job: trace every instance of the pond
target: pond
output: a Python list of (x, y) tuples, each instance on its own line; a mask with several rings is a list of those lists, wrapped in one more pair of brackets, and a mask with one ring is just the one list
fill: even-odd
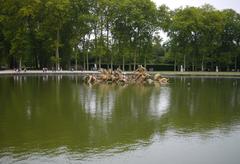
[(240, 79), (236, 78), (182, 77), (172, 77), (168, 85), (161, 86), (155, 85), (150, 86), (138, 85), (121, 86), (111, 85), (99, 85), (89, 86), (82, 83), (80, 76), (1, 76), (0, 81), (0, 163), (6, 164), (11, 163), (21, 164), (56, 163), (72, 163), (133, 164), (153, 164), (157, 163), (172, 164), (176, 163), (193, 164), (210, 164), (214, 163), (223, 164), (239, 164), (240, 158)]

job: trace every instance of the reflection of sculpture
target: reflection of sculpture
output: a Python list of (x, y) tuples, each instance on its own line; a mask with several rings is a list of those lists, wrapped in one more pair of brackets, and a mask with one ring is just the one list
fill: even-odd
[(88, 84), (95, 83), (97, 80), (95, 76), (93, 75), (86, 75), (88, 76), (84, 77), (84, 81), (88, 83)]
[(166, 84), (168, 83), (168, 79), (161, 76), (159, 73), (157, 74), (153, 77), (148, 73), (147, 72), (146, 68), (145, 68), (141, 65), (138, 66), (138, 67), (130, 77), (130, 75), (128, 76), (123, 73), (119, 68), (117, 70), (113, 71), (111, 69), (105, 70), (107, 69), (101, 69), (99, 75), (88, 75), (84, 77), (84, 81), (88, 84), (105, 83), (127, 84), (136, 84), (134, 83), (141, 84), (152, 84), (153, 82), (154, 81), (159, 83), (160, 84)]

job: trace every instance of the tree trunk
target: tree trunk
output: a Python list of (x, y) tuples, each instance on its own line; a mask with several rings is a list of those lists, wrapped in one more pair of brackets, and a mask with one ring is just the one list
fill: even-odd
[(101, 58), (104, 54), (103, 53), (103, 43), (104, 45), (103, 40), (103, 24), (104, 26), (103, 21), (103, 16), (101, 16), (100, 19), (100, 46), (99, 61), (99, 69), (101, 69)]
[(40, 66), (39, 63), (39, 59), (38, 54), (39, 53), (35, 52), (35, 56), (33, 62), (35, 64), (35, 68), (38, 70)]
[(78, 64), (77, 59), (77, 55), (75, 55), (75, 70), (77, 70)]
[(59, 70), (60, 69), (59, 60), (59, 44), (60, 40), (59, 42), (60, 39), (59, 28), (57, 30), (57, 39), (56, 52), (56, 70)]
[(146, 56), (144, 59), (144, 65), (145, 69), (147, 64), (146, 63)]
[(192, 71), (195, 71), (194, 59), (194, 55), (193, 57), (192, 66)]
[(174, 71), (178, 70), (177, 69), (176, 67), (177, 67), (176, 54), (174, 57)]
[(123, 54), (122, 63), (123, 67), (122, 65), (122, 70), (125, 71), (125, 58)]
[(113, 70), (113, 58), (111, 53), (111, 70)]
[(86, 58), (86, 62), (87, 68), (85, 69), (89, 70), (89, 56), (87, 51)]
[(133, 70), (136, 70), (136, 53), (138, 52), (135, 52), (134, 55), (134, 65)]
[(204, 71), (204, 55), (202, 58), (201, 67), (201, 71)]
[(20, 57), (19, 62), (19, 70), (22, 70), (22, 57)]
[[(71, 61), (72, 60), (68, 59), (68, 70), (71, 70)], [(65, 70), (67, 68), (66, 66)]]
[(99, 69), (101, 69), (101, 56), (99, 56)]
[[(98, 31), (97, 24), (98, 23), (96, 23), (94, 31), (94, 35), (95, 41), (94, 39), (95, 44), (94, 42), (95, 46), (95, 54), (97, 58), (97, 56), (98, 42), (97, 39), (98, 32), (97, 29)], [(97, 60), (96, 63), (97, 65)], [(90, 36), (90, 35), (89, 34), (89, 36)]]
[(36, 55), (35, 53), (35, 68), (38, 69), (39, 69), (39, 63), (38, 59), (38, 55), (35, 51)]
[(186, 55), (184, 53), (184, 67), (183, 69), (185, 72), (186, 68)]
[(235, 73), (237, 70), (237, 54), (235, 57)]
[[(110, 53), (109, 48), (109, 23), (107, 19), (107, 56), (109, 56), (109, 51)], [(113, 70), (112, 65), (112, 53), (110, 59), (111, 57), (110, 61), (111, 60), (110, 62), (111, 64), (110, 68), (111, 66), (111, 70)]]
[(192, 56), (192, 71), (195, 71), (195, 56), (197, 59), (198, 55), (198, 47), (197, 40), (198, 42), (197, 34), (195, 34), (194, 37), (194, 43), (195, 51)]
[(38, 69), (37, 67), (38, 70), (41, 66), (40, 63), (39, 56), (37, 56), (37, 65)]
[(83, 57), (83, 70), (86, 70), (86, 58), (84, 54)]

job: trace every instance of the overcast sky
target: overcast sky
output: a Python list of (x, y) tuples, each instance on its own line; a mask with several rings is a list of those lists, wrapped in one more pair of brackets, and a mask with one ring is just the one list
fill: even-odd
[(166, 4), (170, 9), (174, 9), (179, 7), (182, 6), (184, 7), (188, 5), (189, 6), (201, 6), (207, 3), (213, 5), (215, 8), (220, 9), (224, 9), (229, 8), (233, 9), (239, 13), (240, 13), (240, 1), (238, 0), (151, 0), (154, 1), (157, 5)]

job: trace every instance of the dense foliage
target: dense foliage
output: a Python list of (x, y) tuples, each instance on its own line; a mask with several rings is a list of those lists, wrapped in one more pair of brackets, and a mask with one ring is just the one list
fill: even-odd
[[(240, 16), (236, 11), (229, 9), (220, 11), (209, 5), (205, 5), (201, 7), (193, 7), (179, 8), (173, 11), (164, 5), (157, 8), (155, 4), (150, 0), (39, 0), (1, 0), (0, 17), (0, 67), (15, 68), (24, 66), (33, 69), (40, 69), (44, 67), (59, 69), (59, 68), (68, 69), (72, 68), (89, 70), (96, 64), (98, 68), (103, 67), (107, 67), (111, 68), (119, 66), (124, 70), (130, 70), (135, 69), (137, 64), (147, 65), (170, 64), (176, 71), (182, 65), (185, 70), (202, 70), (213, 69), (217, 66), (223, 70), (232, 69), (236, 70), (239, 69), (240, 45)], [(168, 36), (168, 40), (164, 43), (159, 31), (164, 31)]]

